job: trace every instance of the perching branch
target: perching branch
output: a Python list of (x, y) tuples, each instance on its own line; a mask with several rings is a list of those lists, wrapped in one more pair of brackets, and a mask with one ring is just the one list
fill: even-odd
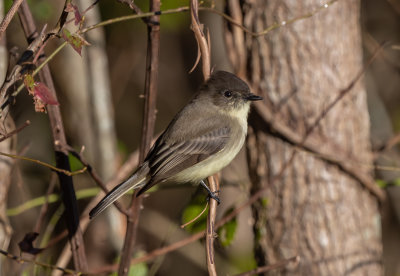
[[(207, 39), (204, 33), (203, 29), (203, 25), (199, 22), (198, 11), (199, 7), (198, 0), (190, 0), (191, 28), (194, 33), (197, 42), (198, 48), (198, 55), (195, 67), (201, 56), (203, 77), (205, 81), (210, 77), (211, 73), (211, 64), (210, 43)], [(214, 199), (210, 198), (210, 203), (209, 212), (207, 218), (206, 247), (206, 252), (207, 266), (209, 275), (213, 276), (217, 276), (215, 261), (214, 245), (215, 229), (214, 230), (218, 202)], [(209, 187), (212, 193), (216, 193), (218, 189), (218, 174), (208, 177)]]
[[(206, 242), (206, 258), (209, 275), (213, 276), (217, 275), (215, 262), (214, 241), (216, 235), (215, 232), (215, 224), (217, 209), (218, 202), (214, 199), (210, 198), (210, 205), (209, 212), (207, 218)], [(218, 179), (217, 175), (208, 177), (209, 187), (211, 191), (215, 193), (218, 189)]]

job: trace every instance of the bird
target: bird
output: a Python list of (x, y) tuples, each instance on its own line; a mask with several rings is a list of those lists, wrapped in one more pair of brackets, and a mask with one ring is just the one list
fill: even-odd
[(90, 219), (95, 217), (124, 194), (132, 189), (138, 190), (137, 197), (155, 185), (166, 182), (185, 183), (199, 183), (205, 187), (213, 199), (220, 200), (208, 188), (204, 181), (204, 179), (218, 172), (231, 162), (243, 146), (247, 132), (248, 125), (247, 120), (251, 102), (261, 100), (261, 97), (250, 92), (249, 86), (242, 79), (231, 73), (224, 71), (215, 71), (200, 87), (192, 99), (177, 113), (163, 133), (159, 137), (149, 151), (145, 159), (129, 177), (110, 191), (89, 213)]

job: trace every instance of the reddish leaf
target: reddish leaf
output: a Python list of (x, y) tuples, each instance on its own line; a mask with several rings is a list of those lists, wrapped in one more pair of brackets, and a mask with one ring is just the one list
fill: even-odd
[(78, 25), (81, 21), (82, 23), (82, 17), (77, 6), (71, 3), (68, 3), (65, 9), (66, 12), (74, 12), (75, 20), (75, 25)]
[(80, 56), (81, 54), (81, 52), (82, 46), (87, 45), (89, 45), (89, 43), (84, 39), (80, 36), (76, 34), (71, 34), (68, 29), (64, 28), (62, 34), (63, 37), (65, 41), (67, 41), (74, 49)]
[(50, 90), (44, 83), (38, 82), (36, 84), (35, 82), (34, 92), (34, 96), (40, 99), (44, 104), (55, 105), (59, 105), (58, 101), (55, 99)]

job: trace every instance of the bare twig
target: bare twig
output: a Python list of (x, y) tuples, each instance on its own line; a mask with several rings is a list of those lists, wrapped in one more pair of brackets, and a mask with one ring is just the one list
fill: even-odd
[(11, 20), (15, 14), (18, 10), (19, 7), (23, 1), (24, 0), (15, 0), (12, 5), (10, 9), (5, 16), (0, 24), (0, 39), (1, 39)]
[(399, 133), (395, 135), (388, 140), (387, 140), (385, 144), (384, 144), (380, 147), (374, 152), (374, 155), (375, 159), (380, 153), (390, 150), (391, 148), (399, 143), (400, 143), (400, 133)]
[[(206, 244), (206, 250), (207, 264), (209, 275), (213, 276), (217, 276), (215, 261), (214, 245), (215, 233), (215, 224), (216, 214), (218, 202), (210, 197), (210, 205), (209, 212), (207, 217), (207, 221)], [(208, 179), (209, 187), (212, 192), (216, 192), (218, 189), (217, 178), (214, 178), (214, 176), (210, 176)]]
[(141, 14), (143, 13), (139, 7), (135, 4), (133, 0), (116, 0), (119, 2), (125, 4), (132, 10), (137, 14)]
[(206, 81), (209, 78), (210, 74), (210, 68), (211, 68), (210, 64), (211, 60), (210, 56), (209, 47), (208, 43), (203, 31), (203, 26), (200, 22), (198, 16), (199, 5), (197, 0), (191, 0), (190, 2), (191, 24), (191, 28), (195, 35), (196, 40), (201, 53), (202, 67), (203, 76)]
[[(203, 77), (205, 81), (210, 77), (211, 71), (210, 41), (208, 41), (203, 31), (203, 26), (199, 20), (198, 13), (199, 5), (198, 0), (190, 0), (191, 28), (194, 33), (197, 42), (198, 48), (198, 55), (195, 66), (198, 62), (200, 56), (201, 56)], [(214, 230), (217, 208), (218, 202), (214, 199), (210, 198), (210, 205), (209, 212), (207, 217), (206, 252), (207, 266), (209, 275), (213, 276), (217, 276), (215, 261), (214, 246), (215, 228)], [(218, 174), (208, 177), (208, 181), (210, 188), (211, 192), (216, 193), (218, 184)]]
[(194, 218), (186, 223), (185, 223), (180, 226), (182, 229), (186, 227), (188, 225), (194, 222), (200, 218), (204, 213), (207, 210), (208, 206), (208, 202), (207, 202), (203, 210)]
[(46, 167), (59, 173), (66, 174), (64, 175), (71, 176), (79, 174), (80, 174), (86, 171), (86, 167), (77, 171), (72, 172), (64, 169), (59, 168), (39, 160), (34, 159), (22, 156), (11, 154), (0, 152), (0, 155), (5, 156), (16, 159), (32, 162)]
[[(142, 162), (150, 148), (154, 130), (156, 111), (156, 99), (158, 87), (159, 49), (160, 50), (160, 16), (152, 16), (148, 22), (148, 41), (146, 63), (145, 94), (144, 111), (142, 130), (141, 143), (139, 159)], [(127, 227), (124, 245), (119, 268), (119, 275), (127, 275), (129, 270), (130, 262), (134, 247), (140, 212), (140, 207), (142, 203), (142, 197), (136, 197), (138, 191), (135, 191), (132, 197), (132, 201), (129, 210), (130, 214), (127, 218)], [(152, 12), (160, 10), (161, 0), (150, 0), (150, 9)]]
[(250, 276), (255, 274), (259, 274), (278, 269), (283, 268), (289, 265), (289, 264), (297, 266), (300, 261), (300, 257), (299, 256), (295, 256), (278, 262), (274, 264), (261, 267), (257, 267), (256, 269), (246, 272), (235, 275), (236, 276)]
[(30, 125), (31, 123), (28, 119), (23, 125), (19, 127), (14, 130), (4, 134), (3, 137), (0, 138), (0, 142), (1, 142), (7, 139), (15, 134), (19, 133), (21, 131), (26, 127)]
[(32, 263), (39, 266), (50, 269), (54, 269), (59, 270), (66, 274), (73, 275), (80, 275), (83, 273), (69, 269), (67, 269), (55, 266), (45, 263), (34, 261), (22, 258), (11, 254), (7, 252), (0, 249), (0, 254), (1, 254), (12, 260), (13, 260), (21, 264), (26, 263)]

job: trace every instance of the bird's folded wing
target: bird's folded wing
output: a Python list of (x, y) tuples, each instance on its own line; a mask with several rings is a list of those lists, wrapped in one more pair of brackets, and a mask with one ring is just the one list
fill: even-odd
[(225, 146), (230, 136), (230, 127), (223, 127), (207, 132), (200, 136), (187, 140), (171, 144), (161, 142), (157, 147), (157, 152), (152, 152), (148, 160), (150, 169), (150, 173), (152, 177), (150, 182), (146, 186), (142, 188), (143, 192), (162, 180), (167, 179), (184, 170), (206, 159), (212, 155), (222, 150)]

